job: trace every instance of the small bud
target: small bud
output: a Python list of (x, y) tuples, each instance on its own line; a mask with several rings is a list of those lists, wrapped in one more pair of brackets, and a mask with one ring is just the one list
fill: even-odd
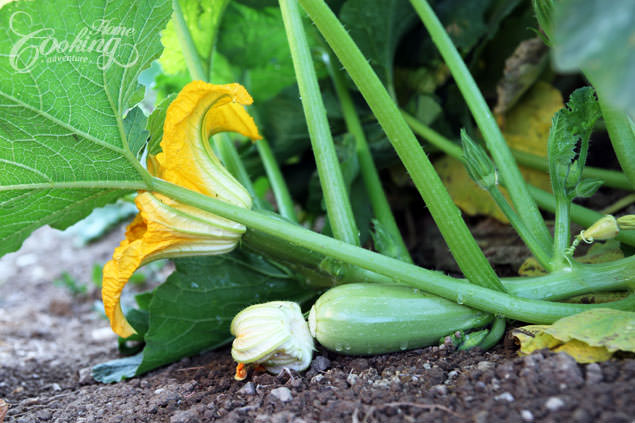
[(244, 364), (260, 364), (272, 373), (278, 374), (285, 368), (298, 371), (306, 370), (311, 362), (314, 345), (309, 329), (298, 304), (285, 301), (275, 301), (247, 307), (236, 315), (231, 324), (230, 331), (236, 337), (232, 345), (232, 356), (239, 365), (241, 376), (245, 377)]
[(580, 237), (586, 242), (592, 242), (595, 240), (606, 240), (614, 238), (619, 232), (618, 221), (611, 215), (606, 215), (597, 221), (587, 229), (581, 232)]
[(463, 161), (469, 175), (480, 187), (487, 190), (497, 185), (498, 181), (498, 176), (494, 164), (483, 148), (473, 141), (463, 128), (461, 134), (463, 153)]
[(592, 196), (604, 183), (604, 181), (600, 179), (586, 178), (579, 181), (579, 182), (575, 187), (573, 196), (579, 198), (587, 198)]
[(617, 219), (617, 223), (619, 227), (620, 230), (635, 230), (635, 215), (625, 215), (618, 218)]

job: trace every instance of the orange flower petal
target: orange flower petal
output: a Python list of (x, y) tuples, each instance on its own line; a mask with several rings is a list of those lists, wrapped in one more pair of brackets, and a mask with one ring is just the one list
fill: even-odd
[(209, 144), (209, 136), (221, 132), (228, 131), (240, 133), (254, 140), (261, 138), (256, 125), (243, 106), (252, 103), (252, 99), (244, 88), (239, 84), (217, 85), (196, 81), (186, 86), (168, 108), (161, 145), (163, 151), (155, 157), (160, 166), (159, 176), (168, 181), (242, 207), (251, 207), (251, 199), (245, 190), (221, 164)]
[[(239, 133), (255, 140), (260, 138), (256, 125), (243, 107), (254, 101), (240, 84), (216, 85), (195, 81), (186, 86), (168, 108), (164, 125), (164, 132), (161, 144), (162, 152), (155, 156), (148, 156), (148, 169), (152, 174), (175, 184), (244, 208), (251, 208), (252, 200), (245, 188), (224, 168), (209, 144), (209, 137), (219, 132), (230, 131)], [(113, 330), (122, 337), (127, 337), (135, 333), (123, 314), (120, 304), (121, 293), (126, 283), (138, 267), (157, 259), (184, 256), (222, 254), (234, 249), (245, 230), (243, 225), (177, 202), (158, 194), (140, 193), (135, 200), (140, 213), (126, 230), (126, 238), (115, 251), (112, 259), (104, 266), (102, 295), (106, 314), (110, 320)]]
[(141, 212), (127, 228), (126, 237), (115, 251), (112, 259), (104, 266), (103, 273), (102, 296), (106, 315), (110, 320), (113, 331), (124, 338), (136, 332), (127, 321), (120, 307), (121, 292), (129, 279), (140, 266), (154, 260), (171, 257), (219, 254), (227, 253), (234, 249), (245, 230), (244, 226), (237, 223), (192, 207), (183, 205), (161, 195), (144, 192), (138, 195), (135, 201)]

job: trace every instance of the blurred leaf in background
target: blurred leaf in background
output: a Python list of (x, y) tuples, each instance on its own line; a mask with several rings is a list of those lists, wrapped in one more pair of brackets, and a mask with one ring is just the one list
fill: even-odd
[(363, 0), (347, 0), (343, 5), (339, 14), (339, 18), (364, 55), (368, 59), (378, 75), (390, 91), (394, 94), (394, 85), (393, 64), (396, 51), (399, 42), (404, 33), (418, 21), (417, 16), (408, 0), (377, 0), (370, 2)]
[(562, 0), (555, 3), (554, 18), (553, 51), (554, 65), (558, 70), (571, 72), (583, 70), (604, 100), (625, 111), (635, 118), (635, 53), (635, 3), (631, 0), (613, 0), (609, 2), (602, 0)]

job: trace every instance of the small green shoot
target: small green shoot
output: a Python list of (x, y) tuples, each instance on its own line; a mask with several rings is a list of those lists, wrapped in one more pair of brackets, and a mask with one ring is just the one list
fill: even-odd
[(71, 294), (74, 297), (87, 293), (87, 287), (81, 283), (67, 272), (65, 272), (60, 275), (60, 277), (54, 281), (55, 285), (66, 288)]

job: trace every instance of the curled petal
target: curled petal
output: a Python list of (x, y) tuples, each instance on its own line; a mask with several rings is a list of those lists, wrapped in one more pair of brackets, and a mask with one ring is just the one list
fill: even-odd
[[(224, 168), (210, 146), (209, 136), (226, 131), (236, 132), (255, 140), (260, 138), (256, 125), (243, 106), (252, 104), (252, 99), (244, 88), (238, 84), (216, 85), (196, 81), (187, 85), (170, 105), (167, 111), (162, 142), (162, 152), (155, 156), (149, 156), (147, 162), (150, 173), (172, 183), (244, 208), (251, 208), (252, 200), (245, 188)], [(126, 230), (126, 238), (114, 252), (112, 260), (105, 265), (104, 269), (102, 293), (105, 311), (115, 332), (125, 338), (136, 332), (126, 320), (120, 306), (120, 297), (124, 286), (137, 268), (156, 259), (186, 256), (224, 254), (234, 249), (245, 230), (244, 226), (207, 212), (179, 203), (159, 194), (143, 192), (135, 200), (140, 213)]]
[(260, 138), (256, 125), (243, 106), (251, 104), (253, 100), (244, 88), (238, 84), (216, 85), (195, 81), (186, 86), (168, 108), (161, 145), (163, 151), (155, 157), (159, 165), (158, 176), (166, 180), (232, 204), (244, 207), (251, 207), (251, 199), (246, 191), (220, 163), (209, 143), (209, 137), (220, 132), (236, 132), (255, 140)]
[(136, 332), (126, 320), (120, 306), (120, 296), (125, 285), (134, 272), (142, 265), (154, 260), (171, 257), (221, 254), (229, 252), (234, 249), (245, 230), (243, 225), (174, 201), (164, 196), (145, 192), (138, 195), (135, 201), (140, 213), (127, 228), (126, 237), (115, 251), (112, 259), (104, 266), (103, 275), (102, 295), (105, 312), (110, 320), (113, 331), (124, 338)]

